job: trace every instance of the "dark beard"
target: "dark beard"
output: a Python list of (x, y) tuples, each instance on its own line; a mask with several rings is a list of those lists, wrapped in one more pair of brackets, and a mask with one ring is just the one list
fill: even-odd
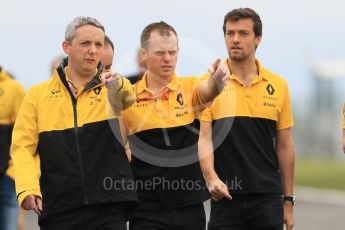
[(229, 57), (232, 61), (237, 62), (242, 62), (246, 60), (247, 60), (248, 56), (244, 55), (239, 55), (241, 56), (235, 55), (237, 56), (232, 56), (230, 52), (229, 55)]

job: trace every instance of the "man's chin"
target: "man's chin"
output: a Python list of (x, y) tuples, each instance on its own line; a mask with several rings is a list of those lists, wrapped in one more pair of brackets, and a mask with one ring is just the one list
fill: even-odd
[(92, 76), (90, 75), (94, 76), (97, 72), (97, 67), (92, 68), (88, 67), (83, 69), (84, 75), (88, 76)]
[(163, 79), (168, 79), (172, 77), (173, 73), (171, 72), (167, 72), (169, 73), (165, 72), (161, 74), (161, 77), (165, 78)]
[(237, 62), (241, 62), (245, 60), (247, 58), (245, 57), (241, 55), (242, 56), (234, 55), (230, 55), (230, 59)]

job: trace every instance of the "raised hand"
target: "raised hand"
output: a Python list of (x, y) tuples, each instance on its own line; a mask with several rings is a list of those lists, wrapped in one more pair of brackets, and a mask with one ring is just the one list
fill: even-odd
[(224, 87), (226, 80), (229, 79), (230, 73), (227, 64), (223, 62), (219, 59), (217, 59), (209, 68), (208, 70), (211, 75), (211, 78), (215, 80), (215, 81), (220, 92)]
[(115, 85), (117, 85), (120, 78), (120, 75), (116, 72), (106, 72), (102, 73), (102, 74), (100, 78), (102, 83), (102, 84), (107, 86), (107, 87)]

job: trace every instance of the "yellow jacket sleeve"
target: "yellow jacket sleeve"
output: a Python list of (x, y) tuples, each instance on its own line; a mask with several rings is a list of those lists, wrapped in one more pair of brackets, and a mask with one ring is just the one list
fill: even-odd
[[(13, 124), (15, 123), (15, 120), (19, 110), (21, 104), (24, 96), (24, 89), (22, 85), (16, 82), (14, 85), (15, 87), (13, 90), (13, 96), (11, 102), (12, 100), (12, 107), (10, 115), (10, 123)], [(8, 167), (6, 171), (6, 175), (14, 179), (14, 172), (12, 160), (10, 158), (8, 165)]]
[(15, 177), (17, 197), (20, 205), (26, 196), (33, 194), (41, 197), (39, 182), (40, 173), (39, 162), (36, 155), (35, 156), (38, 142), (37, 103), (37, 97), (39, 90), (38, 88), (32, 88), (24, 98), (22, 105), (19, 111), (13, 131), (12, 138), (12, 144), (11, 155), (13, 162)]
[(134, 103), (136, 98), (135, 93), (131, 84), (129, 80), (123, 77), (121, 77), (116, 85), (107, 86), (108, 98), (110, 104), (115, 113), (118, 114), (129, 107)]
[(19, 83), (16, 88), (17, 88), (13, 98), (13, 109), (11, 115), (12, 124), (13, 123), (15, 123), (15, 120), (19, 111), (20, 107), (24, 97), (24, 89)]

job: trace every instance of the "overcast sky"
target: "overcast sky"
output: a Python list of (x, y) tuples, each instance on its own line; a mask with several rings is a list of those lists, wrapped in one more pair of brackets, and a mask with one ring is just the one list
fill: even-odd
[(177, 75), (198, 75), (204, 73), (213, 60), (218, 57), (226, 58), (226, 51), (221, 28), (224, 15), (233, 8), (244, 7), (251, 7), (259, 13), (263, 22), (263, 39), (257, 51), (257, 56), (261, 61), (263, 65), (282, 76), (288, 81), (293, 99), (297, 100), (302, 95), (307, 95), (312, 86), (310, 70), (311, 66), (328, 60), (339, 59), (345, 59), (345, 33), (344, 29), (345, 19), (345, 2), (341, 0), (330, 0), (324, 1), (306, 0), (302, 1), (298, 0), (283, 1), (271, 0), (177, 0), (141, 0), (135, 1), (99, 0), (95, 1), (83, 0), (67, 0), (51, 1), (35, 0), (31, 1), (9, 0), (1, 0), (0, 27), (1, 34), (0, 39), (0, 65), (13, 74), (27, 88), (48, 78), (50, 74), (49, 70), (52, 59), (62, 53), (61, 44), (63, 40), (66, 26), (77, 16), (91, 16), (96, 18), (106, 27), (106, 32), (114, 42), (116, 47), (115, 69), (125, 75), (137, 71), (134, 58), (142, 29), (149, 23), (162, 20), (174, 26), (180, 37), (180, 54), (177, 69)]

